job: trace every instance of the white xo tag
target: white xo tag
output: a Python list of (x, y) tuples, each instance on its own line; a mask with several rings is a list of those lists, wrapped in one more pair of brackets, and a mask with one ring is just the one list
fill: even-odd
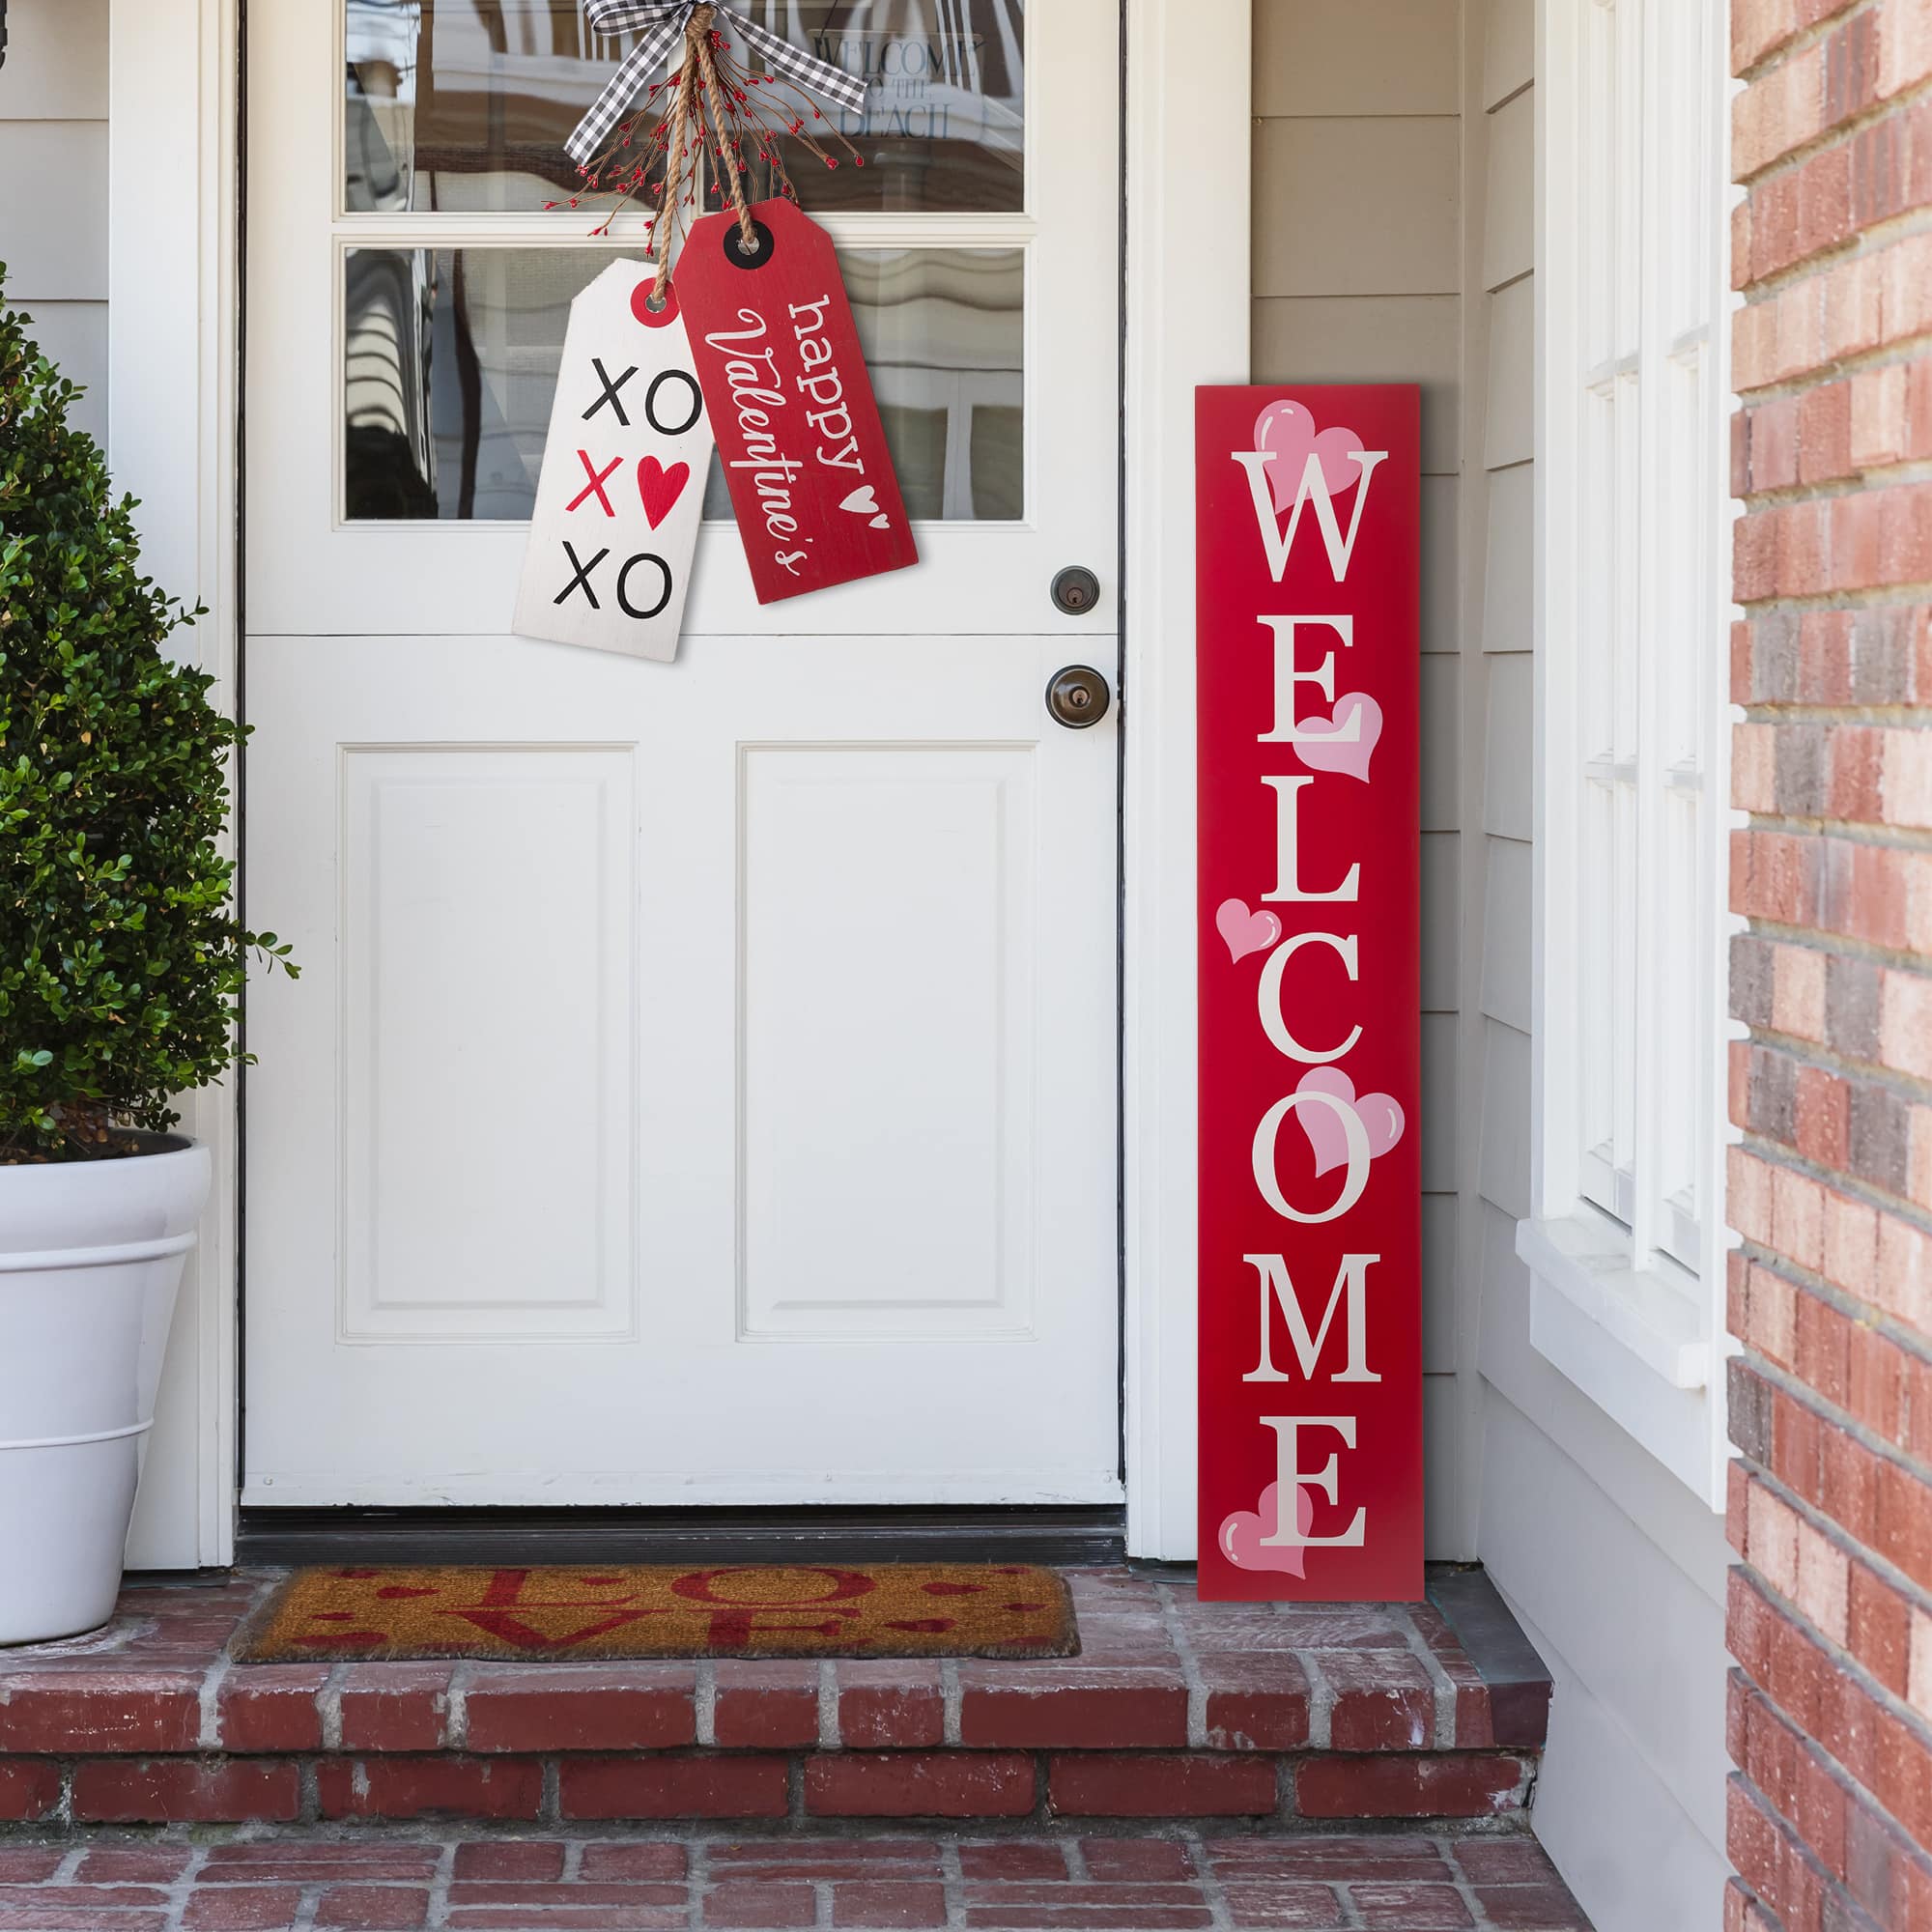
[(512, 627), (518, 635), (618, 651), (664, 663), (675, 657), (713, 440), (675, 296), (668, 285), (661, 313), (647, 306), (655, 271), (651, 265), (615, 261), (573, 299)]

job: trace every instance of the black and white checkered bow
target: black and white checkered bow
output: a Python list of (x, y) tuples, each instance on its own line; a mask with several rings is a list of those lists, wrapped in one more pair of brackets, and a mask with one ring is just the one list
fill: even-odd
[[(591, 30), (608, 36), (644, 28), (644, 38), (623, 61), (606, 88), (565, 142), (565, 152), (582, 166), (604, 148), (641, 84), (662, 66), (682, 38), (696, 0), (586, 0), (585, 13)], [(720, 5), (716, 10), (718, 27), (733, 29), (774, 72), (854, 112), (864, 105), (865, 84), (861, 79), (798, 47), (731, 9)]]

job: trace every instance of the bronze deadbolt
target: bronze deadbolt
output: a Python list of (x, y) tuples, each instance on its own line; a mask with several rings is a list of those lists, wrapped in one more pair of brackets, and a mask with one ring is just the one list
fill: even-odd
[(1099, 599), (1099, 582), (1094, 572), (1082, 566), (1068, 566), (1060, 570), (1051, 582), (1051, 597), (1056, 607), (1063, 614), (1081, 615), (1094, 611)]

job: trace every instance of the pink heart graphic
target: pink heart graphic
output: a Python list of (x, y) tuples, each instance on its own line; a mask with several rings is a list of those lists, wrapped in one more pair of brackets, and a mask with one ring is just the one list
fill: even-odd
[(1247, 954), (1271, 948), (1282, 935), (1280, 918), (1270, 910), (1251, 911), (1241, 898), (1232, 897), (1220, 903), (1215, 916), (1216, 928), (1228, 947), (1232, 961), (1237, 961)]
[[(1351, 1079), (1337, 1066), (1327, 1065), (1312, 1068), (1297, 1084), (1296, 1093), (1320, 1092), (1331, 1095), (1353, 1110), (1365, 1129), (1372, 1160), (1392, 1148), (1404, 1132), (1405, 1119), (1401, 1105), (1385, 1092), (1357, 1096)], [(1348, 1162), (1346, 1125), (1334, 1108), (1318, 1105), (1295, 1108), (1295, 1115), (1315, 1153), (1317, 1176)]]
[[(1271, 1546), (1263, 1540), (1277, 1531), (1279, 1520), (1279, 1484), (1270, 1483), (1262, 1493), (1258, 1512), (1239, 1511), (1230, 1514), (1219, 1526), (1218, 1543), (1225, 1559), (1236, 1568), (1254, 1571), (1278, 1571), (1305, 1577), (1306, 1548), (1300, 1546)], [(1312, 1499), (1305, 1488), (1296, 1488), (1296, 1532), (1306, 1537), (1312, 1524), (1314, 1512)]]
[(1277, 513), (1286, 510), (1296, 497), (1311, 450), (1320, 458), (1322, 475), (1331, 496), (1344, 494), (1357, 483), (1362, 470), (1350, 457), (1365, 448), (1357, 433), (1338, 425), (1317, 433), (1313, 414), (1300, 403), (1284, 400), (1265, 405), (1256, 420), (1254, 448), (1273, 456), (1267, 467), (1273, 503)]
[(676, 502), (690, 476), (689, 465), (678, 461), (666, 469), (655, 456), (647, 455), (638, 465), (638, 483), (641, 504), (650, 527), (655, 530)]
[(1359, 718), (1356, 738), (1327, 743), (1297, 743), (1293, 749), (1303, 764), (1313, 770), (1340, 773), (1368, 783), (1370, 759), (1383, 730), (1383, 715), (1378, 701), (1365, 693), (1347, 693), (1336, 698), (1331, 719), (1316, 717), (1298, 720), (1294, 728), (1301, 734), (1338, 734), (1346, 728), (1351, 716)]

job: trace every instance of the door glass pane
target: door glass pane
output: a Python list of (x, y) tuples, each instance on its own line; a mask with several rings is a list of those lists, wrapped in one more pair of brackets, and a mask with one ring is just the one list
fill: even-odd
[[(591, 35), (577, 0), (343, 0), (346, 9), (345, 205), (346, 211), (532, 211), (573, 191), (578, 176), (561, 144), (639, 37)], [(788, 137), (782, 152), (809, 211), (1017, 211), (1023, 207), (1023, 0), (741, 0), (738, 12), (867, 81), (861, 111), (823, 110), (856, 146), (866, 165), (832, 170)]]
[[(346, 252), (344, 513), (349, 520), (526, 520), (531, 512), (570, 300), (612, 258), (609, 250), (531, 248), (402, 249), (360, 247)], [(922, 248), (841, 250), (840, 264), (908, 509), (918, 519), (1015, 520), (1024, 513), (1023, 250)], [(715, 474), (706, 513), (729, 514)]]

